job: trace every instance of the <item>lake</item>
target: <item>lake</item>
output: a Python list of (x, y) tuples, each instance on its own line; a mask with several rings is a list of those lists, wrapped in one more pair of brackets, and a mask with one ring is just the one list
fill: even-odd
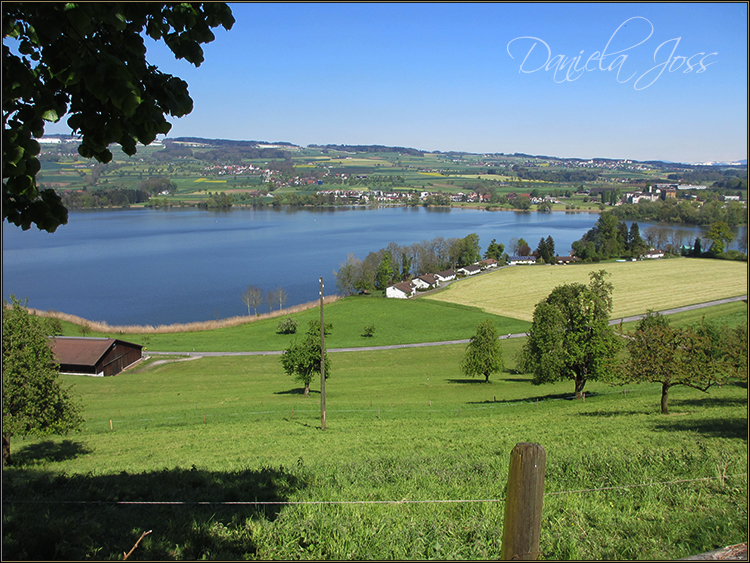
[[(70, 211), (69, 222), (51, 234), (34, 228), (24, 231), (3, 221), (3, 296), (7, 301), (12, 293), (33, 308), (58, 311), (114, 325), (152, 325), (202, 321), (248, 314), (240, 296), (249, 284), (267, 291), (282, 287), (288, 294), (287, 306), (313, 301), (319, 298), (319, 277), (324, 277), (325, 295), (336, 293), (334, 274), (350, 253), (361, 259), (393, 242), (404, 246), (440, 236), (447, 238), (478, 234), (483, 253), (493, 238), (506, 245), (511, 238), (523, 238), (535, 249), (540, 239), (552, 236), (558, 254), (568, 254), (573, 243), (595, 224), (599, 214), (580, 213), (496, 212), (474, 209), (406, 207), (383, 207), (379, 208), (283, 209), (236, 209), (220, 212), (190, 209), (154, 210), (145, 209)], [(683, 227), (692, 237), (701, 235), (706, 229)], [(651, 224), (639, 222), (641, 233)], [(268, 312), (265, 304), (257, 312)]]

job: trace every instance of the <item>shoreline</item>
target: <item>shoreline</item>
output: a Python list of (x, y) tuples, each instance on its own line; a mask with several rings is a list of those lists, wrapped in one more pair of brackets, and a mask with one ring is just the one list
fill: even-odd
[[(222, 328), (228, 328), (250, 323), (260, 320), (275, 318), (319, 307), (319, 299), (270, 312), (257, 315), (236, 316), (223, 319), (185, 323), (177, 323), (166, 325), (110, 325), (104, 321), (93, 321), (74, 315), (56, 311), (45, 311), (27, 307), (26, 309), (30, 314), (41, 317), (57, 319), (79, 325), (87, 325), (92, 332), (97, 332), (115, 334), (161, 334), (204, 331)], [(336, 295), (324, 296), (324, 306), (340, 300), (342, 296)]]

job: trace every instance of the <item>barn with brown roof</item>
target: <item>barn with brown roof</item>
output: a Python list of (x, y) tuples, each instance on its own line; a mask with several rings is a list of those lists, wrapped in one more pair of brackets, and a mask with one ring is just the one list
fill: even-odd
[(142, 358), (142, 346), (121, 340), (108, 338), (65, 337), (60, 336), (50, 338), (50, 345), (56, 360), (60, 365), (60, 373), (77, 374), (95, 376), (109, 376), (116, 375)]

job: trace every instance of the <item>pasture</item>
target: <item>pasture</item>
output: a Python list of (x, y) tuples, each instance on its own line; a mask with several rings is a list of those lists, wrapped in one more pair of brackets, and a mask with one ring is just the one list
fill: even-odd
[[(3, 559), (119, 559), (145, 531), (150, 530), (130, 559), (489, 559), (499, 557), (509, 453), (518, 441), (540, 442), (548, 452), (541, 545), (543, 559), (674, 559), (747, 540), (747, 388), (745, 380), (713, 389), (707, 394), (681, 387), (671, 390), (671, 415), (659, 415), (659, 385), (616, 386), (588, 381), (586, 401), (572, 401), (572, 383), (533, 386), (529, 375), (516, 372), (514, 358), (524, 340), (501, 340), (507, 368), (488, 383), (463, 377), (458, 368), (464, 345), (334, 353), (327, 386), (328, 428), (321, 432), (318, 382), (309, 397), (302, 396), (300, 385), (284, 374), (277, 356), (209, 357), (187, 361), (158, 357), (111, 379), (62, 376), (83, 399), (86, 422), (79, 434), (12, 441), (15, 465), (3, 471)], [(739, 316), (744, 303), (718, 308)], [(691, 320), (689, 312), (673, 316), (676, 324)]]
[[(511, 449), (518, 442), (538, 442), (548, 452), (541, 543), (542, 559), (676, 559), (747, 540), (747, 381), (736, 381), (705, 393), (678, 386), (670, 391), (670, 415), (659, 415), (660, 385), (645, 384), (620, 387), (597, 381), (587, 381), (585, 401), (572, 400), (572, 381), (535, 387), (529, 374), (517, 373), (515, 359), (524, 339), (501, 339), (506, 369), (489, 380), (465, 378), (459, 368), (465, 345), (331, 353), (331, 369), (327, 383), (327, 430), (320, 430), (319, 381), (306, 398), (299, 383), (284, 374), (278, 355), (184, 358), (191, 342), (203, 350), (279, 350), (290, 337), (275, 334), (276, 319), (265, 319), (234, 327), (194, 333), (132, 335), (151, 339), (148, 348), (175, 350), (174, 356), (156, 356), (113, 378), (61, 377), (83, 401), (85, 422), (81, 431), (64, 437), (14, 438), (10, 444), (15, 464), (3, 470), (3, 559), (119, 559), (149, 530), (129, 559), (173, 560), (190, 559), (497, 559), (500, 553), (506, 480)], [(501, 332), (522, 332), (529, 323), (424, 296), (412, 302), (366, 297), (344, 299), (326, 306), (326, 320), (335, 324), (328, 348), (399, 342), (417, 336), (434, 341), (469, 337), (478, 323), (489, 316)], [(600, 265), (612, 274), (616, 298), (645, 302), (638, 292), (650, 293), (674, 264), (687, 268), (699, 260), (671, 260), (643, 273), (649, 283), (621, 282), (630, 273), (620, 266), (655, 267), (650, 263)], [(585, 284), (592, 266), (572, 267), (517, 267), (459, 282), (440, 295), (461, 294), (462, 287), (510, 273), (557, 272), (557, 279), (536, 282), (560, 285), (576, 270)], [(671, 316), (675, 325), (700, 319), (737, 324), (747, 319), (747, 303), (739, 302)], [(680, 284), (651, 308), (673, 308), (681, 298)], [(704, 280), (720, 277), (726, 285), (741, 274), (712, 271)], [(294, 314), (303, 327), (320, 312), (313, 309)], [(371, 321), (377, 326), (375, 338), (363, 338), (360, 330)], [(515, 287), (516, 301), (537, 303)], [(675, 280), (692, 284), (685, 268)]]
[(589, 283), (589, 272), (603, 269), (612, 275), (606, 279), (613, 284), (613, 319), (645, 313), (649, 309), (662, 310), (748, 294), (747, 262), (681, 258), (677, 259), (630, 262), (610, 262), (598, 264), (554, 265), (530, 265), (508, 267), (454, 283), (443, 291), (426, 298), (439, 301), (478, 307), (485, 312), (532, 322), (535, 305), (547, 296), (556, 286), (568, 283)]

